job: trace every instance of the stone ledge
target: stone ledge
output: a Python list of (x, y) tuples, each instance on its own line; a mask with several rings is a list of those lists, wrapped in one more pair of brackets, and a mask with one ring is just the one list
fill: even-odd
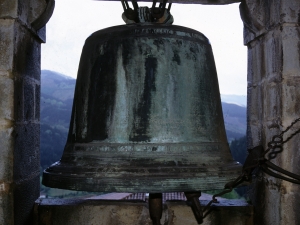
[[(115, 200), (71, 199), (38, 199), (35, 204), (35, 225), (48, 225), (52, 224), (61, 225), (80, 225), (86, 224), (109, 225), (137, 225), (141, 224), (146, 225), (153, 225), (149, 217), (148, 206), (145, 201), (137, 200)], [(210, 214), (204, 219), (203, 225), (253, 225), (253, 207), (245, 202), (237, 200), (220, 200), (220, 203), (212, 205)], [(178, 201), (168, 201), (164, 204), (164, 208), (161, 223), (171, 225), (196, 225), (197, 223), (190, 207), (185, 201)], [(205, 200), (200, 202), (203, 207), (209, 202)]]

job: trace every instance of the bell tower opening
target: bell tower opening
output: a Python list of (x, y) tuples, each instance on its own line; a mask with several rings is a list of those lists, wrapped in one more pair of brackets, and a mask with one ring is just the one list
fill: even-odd
[[(210, 40), (215, 58), (220, 88), (221, 96), (231, 103), (235, 103), (235, 96), (239, 98), (237, 103), (246, 102), (246, 48), (242, 43), (242, 23), (239, 16), (238, 4), (234, 4), (223, 6), (191, 5), (183, 4), (173, 4), (171, 9), (174, 16), (174, 24), (186, 26), (204, 33)], [(70, 77), (76, 78), (78, 68), (79, 58), (84, 40), (94, 31), (115, 25), (124, 23), (121, 18), (122, 10), (120, 2), (83, 2), (78, 0), (70, 2), (66, 1), (56, 3), (56, 9), (52, 18), (47, 25), (47, 45), (42, 45), (42, 69), (55, 71)], [(72, 8), (71, 12), (66, 14), (65, 9), (69, 7)], [(139, 3), (142, 5), (151, 6), (151, 3)], [(66, 132), (58, 134), (66, 136)], [(79, 14), (86, 16), (78, 17)], [(219, 15), (218, 17), (211, 15)], [(41, 166), (45, 169), (45, 165)]]

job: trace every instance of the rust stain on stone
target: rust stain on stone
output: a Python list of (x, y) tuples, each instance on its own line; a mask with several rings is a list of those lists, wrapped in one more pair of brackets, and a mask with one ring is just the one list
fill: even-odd
[(9, 194), (10, 190), (11, 190), (10, 185), (9, 183), (1, 182), (0, 183), (0, 195), (3, 194)]
[(293, 76), (293, 77), (287, 79), (286, 84), (289, 86), (295, 87), (299, 87), (300, 83), (300, 77)]
[(0, 183), (0, 192), (4, 192), (5, 190), (5, 184), (4, 183)]
[(44, 212), (40, 213), (39, 212), (39, 216), (38, 223), (41, 225), (51, 225), (52, 223), (52, 219), (53, 215), (52, 214), (52, 210), (46, 210), (48, 209), (42, 211)]

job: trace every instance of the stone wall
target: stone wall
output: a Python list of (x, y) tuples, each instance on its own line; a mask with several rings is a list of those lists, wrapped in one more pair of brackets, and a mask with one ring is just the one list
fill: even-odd
[[(153, 225), (149, 215), (148, 205), (145, 201), (121, 200), (117, 201), (111, 200), (98, 200), (79, 199), (75, 200), (67, 199), (39, 199), (36, 203), (35, 209), (36, 213), (35, 221), (35, 225), (50, 225), (54, 224), (59, 225), (83, 225), (87, 224), (108, 225)], [(210, 211), (204, 219), (202, 225), (253, 225), (253, 207), (244, 202), (239, 200), (228, 201), (223, 199), (217, 204), (213, 204)], [(163, 206), (163, 211), (160, 223), (167, 225), (194, 225), (198, 224), (196, 219), (190, 206), (187, 205), (185, 201), (176, 201), (167, 201)], [(208, 199), (201, 202), (203, 208), (208, 203)]]
[[(300, 27), (300, 0), (272, 0), (264, 1), (246, 0), (241, 5), (241, 15), (245, 24), (244, 35), (245, 43), (248, 47), (248, 127), (247, 131), (248, 143), (249, 149), (258, 145), (263, 145), (266, 150), (267, 144), (271, 140), (273, 135), (278, 134), (288, 126), (296, 119), (300, 117)], [(278, 224), (286, 225), (299, 224), (300, 216), (298, 212), (300, 208), (299, 194), (300, 189), (299, 185), (292, 184), (263, 174), (262, 177), (257, 178), (252, 187), (252, 200), (255, 207), (255, 224), (264, 225)], [(300, 175), (300, 142), (299, 144), (300, 135), (299, 134), (284, 145), (284, 151), (273, 162), (287, 170)], [(300, 127), (299, 124), (292, 129), (293, 132)]]
[(30, 26), (31, 22), (40, 15), (45, 5), (45, 1), (34, 1), (0, 0), (0, 99), (0, 168), (0, 224), (32, 224), (32, 210), (34, 202), (39, 196), (39, 112), (40, 90), (40, 44), (42, 41), (43, 31), (38, 34)]

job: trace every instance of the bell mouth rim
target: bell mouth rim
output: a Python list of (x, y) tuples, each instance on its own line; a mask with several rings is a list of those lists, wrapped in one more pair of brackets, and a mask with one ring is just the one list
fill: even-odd
[[(89, 171), (84, 167), (80, 167), (76, 166), (76, 172), (70, 172), (72, 169), (70, 165), (64, 165), (64, 163), (58, 162), (46, 169), (43, 173), (43, 177), (42, 184), (49, 187), (72, 190), (98, 192), (139, 192), (152, 193), (175, 192), (194, 191), (217, 190), (222, 190), (227, 182), (235, 180), (235, 178), (241, 174), (242, 165), (235, 161), (225, 163), (221, 166), (205, 168), (193, 167), (182, 167), (177, 170), (170, 166), (166, 172), (166, 167), (153, 167), (149, 174), (149, 167), (147, 172), (142, 168), (129, 170), (127, 167), (123, 172), (117, 171), (111, 172), (109, 171), (100, 173), (96, 171), (98, 168), (93, 171)], [(186, 169), (186, 172), (179, 172), (180, 169)], [(169, 172), (173, 170), (173, 174)], [(158, 171), (165, 171), (163, 172), (156, 172)]]

